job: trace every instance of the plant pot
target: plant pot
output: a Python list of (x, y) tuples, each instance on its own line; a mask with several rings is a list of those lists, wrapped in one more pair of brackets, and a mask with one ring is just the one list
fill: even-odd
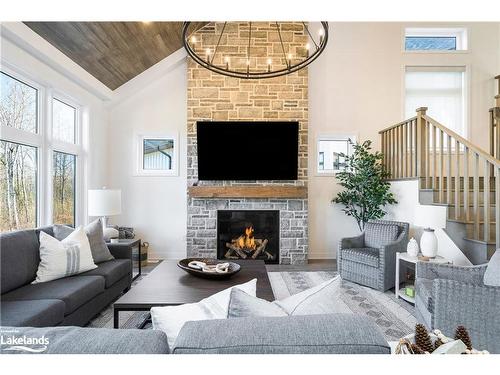
[(430, 228), (425, 228), (420, 241), (420, 249), (423, 256), (431, 258), (435, 258), (437, 256), (438, 246), (437, 238), (435, 234), (434, 229)]

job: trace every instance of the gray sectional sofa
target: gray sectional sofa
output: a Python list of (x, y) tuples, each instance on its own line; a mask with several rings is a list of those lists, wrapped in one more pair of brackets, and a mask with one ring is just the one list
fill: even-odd
[[(243, 318), (197, 321), (187, 322), (181, 330), (173, 348), (168, 348), (167, 337), (162, 331), (153, 330), (84, 328), (73, 327), (29, 328), (3, 327), (2, 332), (4, 338), (10, 335), (39, 338), (43, 337), (47, 339), (47, 344), (42, 353), (51, 354), (225, 354), (390, 354), (390, 347), (375, 324), (371, 321), (352, 314), (331, 314), (323, 315)], [(2, 354), (27, 353), (6, 346), (2, 344)], [(32, 349), (39, 349), (42, 345), (34, 345)]]
[(43, 231), (53, 236), (53, 230), (51, 226), (38, 229), (24, 230), (0, 234), (1, 298), (0, 325), (5, 326), (21, 326), (40, 327), (64, 325), (83, 326), (124, 291), (130, 288), (132, 280), (132, 253), (119, 247), (108, 246), (115, 259), (98, 264), (96, 269), (74, 276), (37, 284), (30, 284), (35, 279), (40, 259), (39, 252), (39, 232)]

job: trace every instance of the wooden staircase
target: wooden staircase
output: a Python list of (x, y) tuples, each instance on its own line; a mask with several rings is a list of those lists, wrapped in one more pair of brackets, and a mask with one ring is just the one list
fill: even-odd
[(391, 175), (391, 180), (412, 179), (419, 179), (419, 196), (421, 204), (447, 206), (447, 222), (444, 230), (469, 259), (474, 264), (484, 263), (490, 258), (496, 248), (500, 248), (500, 203), (500, 168), (500, 76), (496, 76), (499, 85), (494, 108), (490, 109), (490, 153), (483, 150), (430, 117), (426, 115), (427, 107), (416, 109), (417, 116), (380, 131), (385, 168)]

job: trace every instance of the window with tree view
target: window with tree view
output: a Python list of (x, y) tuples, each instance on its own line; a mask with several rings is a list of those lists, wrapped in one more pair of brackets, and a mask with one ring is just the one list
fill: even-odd
[(53, 154), (53, 223), (74, 225), (75, 219), (75, 203), (76, 157), (77, 156), (73, 155), (55, 151)]
[(3, 140), (2, 139), (0, 151), (1, 197), (1, 214), (0, 231), (9, 231), (17, 229), (32, 228), (36, 226), (37, 220), (37, 148)]
[(83, 222), (83, 207), (78, 203), (85, 162), (85, 152), (82, 144), (81, 113), (79, 107), (72, 100), (60, 99), (66, 96), (62, 93), (54, 95), (55, 89), (41, 85), (8, 67), (2, 67), (0, 75), (0, 232), (31, 228), (58, 223), (77, 225)]

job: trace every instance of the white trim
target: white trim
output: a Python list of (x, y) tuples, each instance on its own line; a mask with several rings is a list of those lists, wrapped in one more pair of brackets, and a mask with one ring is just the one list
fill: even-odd
[(21, 22), (2, 22), (0, 25), (0, 33), (4, 38), (34, 57), (43, 62), (47, 65), (101, 100), (108, 101), (112, 99), (113, 91), (106, 86), (48, 42), (32, 30), (27, 26)]
[[(179, 137), (178, 133), (136, 133), (133, 138), (135, 151), (136, 155), (135, 160), (135, 165), (134, 176), (139, 177), (172, 177), (179, 176)], [(143, 169), (143, 145), (145, 139), (169, 139), (173, 140), (174, 145), (172, 170), (147, 170)]]

